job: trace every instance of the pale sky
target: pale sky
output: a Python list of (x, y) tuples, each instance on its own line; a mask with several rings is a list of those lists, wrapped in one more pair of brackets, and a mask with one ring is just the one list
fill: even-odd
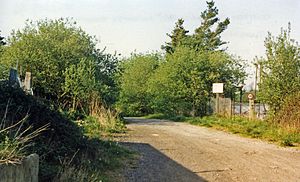
[[(172, 31), (175, 23), (178, 18), (183, 18), (185, 22), (184, 26), (192, 33), (200, 23), (200, 13), (207, 8), (204, 0), (0, 0), (0, 25), (1, 35), (5, 37), (9, 35), (12, 29), (19, 29), (23, 27), (26, 19), (37, 20), (46, 18), (51, 19), (63, 17), (73, 17), (84, 30), (91, 35), (95, 35), (100, 41), (99, 48), (107, 47), (107, 51), (112, 53), (116, 51), (126, 57), (135, 50), (138, 52), (148, 52), (159, 50), (162, 44), (170, 39), (165, 34)], [(251, 62), (255, 56), (263, 56), (265, 51), (264, 44), (264, 40), (269, 30), (274, 35), (278, 35), (281, 27), (287, 28), (288, 22), (291, 22), (292, 32), (292, 37), (300, 42), (300, 0), (215, 0), (221, 20), (229, 17), (231, 22), (228, 28), (223, 34), (223, 40), (229, 42), (227, 51)]]

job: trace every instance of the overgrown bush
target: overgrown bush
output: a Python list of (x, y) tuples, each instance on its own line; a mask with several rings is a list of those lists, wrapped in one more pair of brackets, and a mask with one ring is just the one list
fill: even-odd
[(32, 21), (27, 21), (24, 28), (16, 31), (12, 31), (11, 36), (7, 38), (7, 44), (1, 53), (0, 60), (0, 71), (4, 71), (5, 74), (0, 73), (0, 79), (6, 78), (7, 72), (11, 66), (18, 65), (17, 69), (22, 77), (25, 71), (30, 71), (32, 75), (31, 79), (34, 84), (33, 89), (35, 96), (46, 99), (66, 110), (75, 110), (84, 109), (88, 104), (86, 99), (92, 91), (98, 91), (101, 95), (102, 100), (108, 104), (114, 103), (117, 95), (116, 84), (113, 76), (117, 69), (117, 64), (118, 60), (115, 55), (107, 54), (102, 50), (96, 48), (97, 40), (92, 36), (86, 33), (83, 29), (78, 26), (74, 20), (61, 18), (54, 20), (45, 19), (34, 22)]
[(119, 76), (119, 82), (120, 92), (119, 99), (116, 105), (119, 111), (126, 115), (135, 116), (139, 116), (151, 113), (153, 112), (150, 106), (151, 99), (153, 99), (147, 89), (148, 80), (154, 73), (154, 71), (158, 66), (161, 59), (160, 55), (156, 54), (152, 54), (140, 55), (134, 54), (130, 58), (125, 60), (121, 63), (120, 68), (122, 72)]
[[(49, 123), (47, 130), (39, 134), (39, 136), (32, 139), (31, 143), (35, 145), (29, 145), (26, 149), (26, 153), (37, 153), (40, 157), (39, 181), (52, 181), (53, 179), (61, 170), (62, 161), (66, 159), (71, 159), (76, 154), (70, 165), (75, 166), (82, 167), (82, 169), (96, 170), (103, 174), (108, 170), (117, 166), (120, 156), (125, 156), (129, 153), (125, 150), (120, 148), (117, 144), (110, 142), (104, 142), (97, 138), (90, 139), (84, 135), (82, 128), (66, 118), (56, 111), (49, 109), (49, 107), (38, 100), (34, 97), (26, 94), (20, 89), (11, 87), (5, 82), (0, 82), (0, 116), (5, 116), (7, 124), (15, 124), (26, 116), (28, 116), (27, 121), (22, 124), (21, 131), (31, 126), (30, 131), (33, 131)], [(1, 142), (5, 142), (4, 138), (1, 137)]]
[(278, 123), (282, 126), (286, 128), (288, 128), (292, 130), (297, 130), (299, 133), (300, 131), (300, 92), (297, 92), (292, 94), (285, 99), (281, 109), (277, 112), (275, 116), (272, 118), (273, 122)]
[(152, 94), (151, 106), (155, 113), (164, 113), (170, 115), (201, 116), (206, 115), (209, 109), (207, 104), (212, 96), (212, 84), (216, 82), (221, 82), (225, 84), (225, 94), (230, 93), (233, 85), (238, 83), (243, 80), (244, 74), (240, 68), (242, 67), (240, 61), (223, 52), (201, 52), (185, 47), (178, 47), (173, 54), (166, 57), (166, 61), (162, 63), (149, 80), (148, 92)]
[(7, 122), (14, 124), (27, 116), (27, 122), (22, 125), (22, 129), (31, 126), (33, 131), (37, 129), (48, 124), (49, 124), (48, 130), (42, 133), (31, 141), (36, 144), (27, 148), (28, 152), (36, 153), (40, 155), (41, 167), (46, 166), (53, 169), (40, 169), (40, 175), (41, 179), (47, 179), (53, 177), (52, 171), (56, 171), (56, 166), (63, 157), (72, 155), (79, 149), (84, 149), (85, 145), (84, 138), (80, 128), (70, 121), (63, 117), (57, 112), (48, 108), (47, 106), (32, 96), (27, 95), (20, 89), (11, 87), (5, 82), (0, 82), (0, 116), (5, 116)]
[(258, 60), (261, 65), (261, 81), (259, 85), (260, 90), (258, 93), (260, 100), (269, 105), (270, 109), (269, 114), (274, 116), (282, 107), (285, 101), (285, 99), (295, 92), (298, 92), (300, 89), (300, 47), (298, 43), (293, 39), (292, 39), (290, 34), (291, 30), (290, 25), (289, 25), (287, 30), (281, 29), (281, 33), (275, 37), (269, 33), (265, 40), (266, 54), (266, 59)]
[(98, 94), (93, 94), (91, 100), (89, 104), (89, 116), (88, 116), (83, 120), (85, 121), (80, 121), (83, 127), (86, 134), (86, 135), (93, 136), (96, 134), (99, 138), (101, 132), (112, 133), (124, 132), (125, 126), (119, 115), (117, 111), (111, 108), (107, 107), (105, 107), (101, 101), (101, 99)]

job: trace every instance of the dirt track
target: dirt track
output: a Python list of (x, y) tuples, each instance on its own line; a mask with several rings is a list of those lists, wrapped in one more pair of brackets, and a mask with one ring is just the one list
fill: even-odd
[(128, 126), (129, 132), (121, 140), (125, 146), (137, 151), (142, 155), (137, 162), (124, 172), (125, 177), (124, 181), (210, 181), (292, 181), (300, 181), (300, 151), (295, 149), (278, 147), (278, 146), (257, 140), (245, 138), (212, 129), (193, 126), (185, 123), (171, 122), (152, 119), (130, 118), (126, 118), (129, 122)]

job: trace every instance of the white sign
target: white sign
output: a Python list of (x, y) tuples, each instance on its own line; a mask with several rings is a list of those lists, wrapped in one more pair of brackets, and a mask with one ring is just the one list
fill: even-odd
[(223, 93), (223, 89), (224, 83), (213, 83), (213, 90), (212, 88), (213, 92), (214, 93)]

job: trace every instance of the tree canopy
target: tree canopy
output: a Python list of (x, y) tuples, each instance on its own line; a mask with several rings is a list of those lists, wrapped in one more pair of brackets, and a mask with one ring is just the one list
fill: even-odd
[(280, 110), (287, 96), (300, 91), (300, 48), (298, 44), (290, 36), (290, 24), (287, 30), (282, 29), (280, 34), (277, 36), (272, 36), (270, 32), (265, 40), (266, 54), (266, 59), (261, 59), (259, 63), (263, 69), (263, 73), (261, 76), (261, 82), (259, 86), (260, 90), (259, 95), (261, 100), (270, 106), (272, 112), (274, 113)]
[(195, 31), (194, 35), (187, 35), (188, 31), (183, 26), (184, 20), (180, 19), (176, 22), (175, 27), (171, 34), (167, 34), (172, 40), (162, 47), (167, 53), (158, 61), (151, 56), (145, 55), (137, 57), (133, 56), (126, 61), (128, 66), (124, 67), (123, 74), (120, 81), (121, 88), (118, 106), (120, 110), (129, 115), (140, 115), (154, 113), (162, 113), (172, 115), (183, 115), (202, 116), (208, 114), (211, 109), (208, 104), (212, 96), (212, 84), (215, 82), (221, 82), (225, 83), (225, 95), (231, 94), (235, 85), (242, 83), (245, 77), (244, 66), (245, 66), (243, 61), (232, 56), (219, 48), (226, 43), (221, 40), (221, 33), (226, 29), (229, 22), (228, 18), (221, 22), (218, 17), (218, 10), (214, 5), (215, 2), (211, 1), (207, 3), (207, 10), (201, 13), (201, 24)]
[[(117, 59), (112, 55), (106, 54), (102, 51), (96, 48), (97, 40), (88, 34), (75, 24), (77, 23), (71, 19), (64, 19), (50, 20), (46, 19), (35, 22), (28, 21), (22, 30), (13, 31), (11, 35), (8, 39), (7, 46), (1, 57), (1, 64), (4, 65), (14, 67), (17, 65), (21, 76), (26, 71), (32, 72), (32, 76), (33, 88), (35, 95), (44, 98), (49, 99), (61, 105), (69, 105), (70, 102), (76, 100), (76, 106), (81, 106), (77, 101), (78, 97), (84, 98), (79, 93), (89, 94), (89, 87), (93, 87), (93, 90), (99, 92), (102, 98), (108, 99), (104, 102), (110, 102), (118, 94), (114, 94), (116, 85), (112, 77), (117, 68)], [(76, 89), (84, 89), (79, 91)], [(94, 80), (92, 83), (90, 80)]]
[(207, 105), (212, 96), (212, 83), (217, 82), (222, 82), (226, 84), (226, 93), (231, 93), (233, 85), (242, 82), (245, 75), (242, 70), (243, 66), (238, 59), (235, 59), (227, 54), (222, 52), (200, 52), (184, 47), (180, 47), (171, 55), (167, 56), (165, 63), (164, 61), (155, 72), (153, 76), (150, 80), (149, 87), (150, 92), (154, 95), (152, 106), (156, 112), (168, 112), (171, 114), (196, 115), (204, 115), (208, 113), (210, 108)]
[(185, 46), (194, 49), (198, 51), (204, 51), (225, 50), (221, 46), (227, 43), (221, 39), (221, 35), (227, 28), (230, 23), (229, 17), (224, 20), (222, 22), (218, 16), (219, 11), (215, 5), (214, 1), (207, 2), (207, 9), (202, 12), (200, 16), (201, 19), (199, 27), (196, 28), (194, 34), (190, 35), (186, 33), (190, 32), (183, 27), (184, 19), (178, 19), (173, 30), (171, 33), (166, 35), (172, 40), (161, 47), (167, 53), (173, 53), (178, 46)]
[(167, 42), (165, 46), (162, 46), (162, 50), (163, 49), (168, 53), (172, 53), (174, 52), (176, 47), (180, 45), (183, 45), (187, 38), (187, 33), (190, 32), (183, 27), (184, 20), (182, 19), (177, 19), (179, 20), (175, 23), (175, 27), (171, 34), (166, 33), (168, 34), (167, 35), (171, 40), (171, 42)]
[(221, 39), (221, 33), (223, 33), (227, 28), (227, 27), (230, 23), (229, 17), (228, 19), (227, 17), (224, 21), (220, 21), (218, 17), (218, 10), (216, 6), (215, 8), (215, 4), (214, 1), (210, 1), (208, 2), (207, 3), (207, 9), (201, 13), (201, 20), (202, 18), (201, 25), (197, 28), (195, 29), (195, 33), (192, 37), (192, 47), (193, 47), (197, 50), (216, 50), (218, 49), (223, 45), (227, 43), (223, 41)]
[(143, 115), (152, 112), (149, 104), (152, 98), (150, 94), (147, 89), (148, 89), (148, 81), (152, 76), (155, 70), (159, 66), (160, 56), (157, 54), (151, 54), (141, 55), (135, 54), (130, 58), (125, 60), (121, 63), (121, 67), (122, 73), (119, 78), (119, 84), (120, 91), (119, 100), (117, 104), (120, 110), (125, 113), (131, 115)]

